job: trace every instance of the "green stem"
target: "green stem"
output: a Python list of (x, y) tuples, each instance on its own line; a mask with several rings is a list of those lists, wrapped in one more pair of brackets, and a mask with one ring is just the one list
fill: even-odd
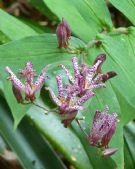
[(77, 118), (75, 119), (78, 125), (81, 130), (85, 135), (88, 139), (88, 134), (85, 132), (80, 123), (79, 120), (84, 120), (84, 118), (80, 119)]
[(87, 48), (91, 48), (95, 46), (95, 45), (99, 45), (103, 42), (100, 40), (95, 40), (97, 39), (90, 41), (89, 41), (87, 45)]
[(42, 106), (34, 102), (22, 102), (23, 105), (33, 104), (33, 105), (42, 109), (46, 111), (45, 115), (46, 113), (48, 115), (49, 112), (58, 112), (58, 108), (50, 109), (50, 110), (45, 107)]
[(118, 28), (114, 28), (112, 31), (112, 33), (124, 34), (128, 34), (128, 28), (122, 27)]
[(45, 114), (48, 114), (50, 112), (54, 112), (58, 113), (58, 108), (50, 109), (48, 109), (34, 102), (32, 102), (34, 105), (48, 112)]
[(32, 104), (46, 111), (46, 113), (44, 113), (48, 115), (48, 112), (51, 111), (46, 108), (34, 102), (32, 102)]

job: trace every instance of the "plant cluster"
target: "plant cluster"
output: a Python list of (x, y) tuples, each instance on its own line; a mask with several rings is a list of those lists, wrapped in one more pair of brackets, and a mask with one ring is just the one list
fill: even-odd
[[(102, 0), (43, 0), (21, 0), (13, 2), (12, 0), (2, 1), (4, 5), (0, 11), (0, 115), (0, 143), (2, 137), (9, 146), (2, 151), (2, 143), (0, 146), (0, 157), (3, 157), (3, 153), (10, 148), (16, 153), (21, 165), (25, 169), (64, 169), (68, 168), (85, 169), (134, 169), (135, 163), (134, 147), (135, 129), (135, 92), (134, 88), (135, 80), (135, 18), (135, 4), (134, 0), (112, 0), (108, 1)], [(29, 12), (28, 16), (19, 8), (23, 6)], [(14, 14), (13, 10), (20, 11), (19, 16)], [(9, 76), (9, 80), (5, 79)]]
[[(101, 68), (106, 59), (106, 54), (99, 54), (96, 58), (92, 66), (89, 65), (84, 62), (79, 64), (76, 56), (72, 57), (72, 62), (74, 73), (74, 77), (70, 72), (66, 66), (62, 64), (58, 66), (63, 69), (69, 81), (65, 85), (63, 82), (62, 75), (60, 74), (56, 76), (57, 85), (58, 91), (58, 96), (56, 96), (51, 87), (47, 87), (44, 89), (48, 90), (53, 101), (57, 106), (58, 113), (60, 114), (63, 123), (65, 127), (68, 127), (75, 118), (81, 129), (82, 129), (76, 117), (78, 112), (86, 109), (83, 104), (94, 97), (95, 93), (95, 89), (100, 88), (106, 88), (105, 82), (111, 78), (117, 75), (115, 72), (111, 71), (103, 74)], [(28, 61), (26, 64), (25, 68), (19, 71), (20, 78), (17, 77), (7, 65), (6, 70), (10, 74), (8, 80), (11, 80), (13, 93), (18, 103), (26, 104), (33, 103), (36, 98), (36, 93), (40, 91), (44, 84), (50, 78), (46, 74), (47, 68), (51, 66), (50, 64), (45, 67), (41, 72), (36, 81), (34, 80), (36, 76), (36, 72), (33, 68), (32, 62)], [(106, 107), (104, 111), (97, 110), (94, 117), (92, 127), (89, 135), (87, 135), (89, 142), (92, 146), (95, 146), (100, 148), (104, 147), (106, 148), (102, 155), (105, 156), (111, 155), (118, 150), (115, 148), (108, 148), (108, 144), (112, 137), (115, 131), (118, 121), (117, 117), (117, 113), (108, 114), (110, 108)], [(63, 17), (61, 22), (58, 26), (56, 31), (58, 42), (58, 48), (69, 48), (69, 41), (71, 34), (70, 27)], [(23, 83), (20, 79), (26, 80)]]

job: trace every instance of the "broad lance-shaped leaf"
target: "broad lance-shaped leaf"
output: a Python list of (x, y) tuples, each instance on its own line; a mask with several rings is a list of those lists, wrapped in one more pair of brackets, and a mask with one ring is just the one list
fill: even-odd
[(1, 21), (0, 27), (0, 31), (4, 33), (9, 39), (14, 40), (20, 39), (25, 37), (28, 36), (37, 35), (38, 33), (28, 26), (14, 17), (10, 15), (4, 11), (0, 9), (0, 23)]
[(135, 123), (133, 122), (131, 122), (127, 124), (124, 128), (124, 147), (125, 163), (125, 169), (132, 168), (130, 169), (134, 169), (135, 163), (135, 153), (134, 149), (135, 145), (134, 138), (135, 140), (135, 131), (134, 133), (135, 129)]
[[(134, 86), (135, 80), (134, 71), (135, 59), (129, 52), (129, 48), (127, 48), (128, 44), (126, 40), (126, 36), (128, 37), (127, 35), (119, 35), (114, 34), (112, 35), (101, 35), (97, 37), (102, 41), (102, 43), (101, 48), (100, 48), (102, 52), (106, 52), (108, 56), (108, 58), (105, 66), (105, 70), (109, 69), (107, 68), (109, 67), (117, 72), (118, 76), (112, 80), (112, 84), (113, 88), (116, 92), (116, 94), (120, 103), (121, 109), (122, 111), (121, 118), (123, 125), (135, 117), (134, 109), (135, 107), (134, 101), (135, 97), (135, 93)], [(128, 110), (128, 114), (127, 112)]]
[(0, 136), (0, 155), (4, 153), (4, 152), (7, 148), (8, 147), (7, 144), (1, 135)]
[(134, 152), (135, 148), (135, 141), (134, 143), (135, 137), (135, 123), (133, 122), (131, 122), (127, 124), (124, 128), (124, 135), (125, 141), (127, 145), (129, 150), (132, 157), (132, 159), (135, 165), (135, 150)]
[[(78, 10), (84, 18), (88, 21), (87, 23), (90, 27), (91, 23), (91, 19), (95, 20), (96, 24), (99, 24), (100, 25), (102, 29), (107, 28), (107, 29), (111, 29), (113, 25), (112, 26), (112, 22), (111, 19), (110, 14), (105, 1), (103, 0), (90, 0), (92, 1), (86, 0), (82, 0), (74, 1), (76, 0), (71, 0), (75, 5)], [(87, 12), (87, 18), (86, 15), (86, 10)], [(100, 5), (100, 9), (99, 7)]]
[[(113, 159), (112, 161), (113, 155), (112, 157), (108, 157), (104, 158), (101, 156), (101, 150), (97, 148), (90, 146), (86, 137), (81, 131), (80, 133), (80, 130), (76, 124), (77, 123), (73, 122), (72, 125), (73, 128), (76, 133), (80, 139), (82, 143), (84, 146), (85, 150), (87, 153), (94, 169), (99, 169), (99, 167), (100, 165), (100, 169), (104, 169), (105, 165), (108, 168), (113, 169), (119, 166), (119, 169), (123, 169), (124, 168), (120, 167), (120, 164), (117, 164)], [(83, 127), (85, 130), (86, 126), (85, 123), (80, 121), (81, 125), (85, 127)], [(119, 153), (118, 151), (117, 153)]]
[(23, 121), (16, 131), (13, 131), (13, 121), (11, 117), (11, 113), (6, 103), (3, 98), (0, 98), (0, 133), (4, 138), (7, 142), (12, 150), (17, 154), (17, 158), (18, 158), (21, 164), (24, 169), (38, 169), (36, 168), (49, 169), (55, 168), (58, 169), (66, 169), (66, 168), (54, 151), (46, 139), (43, 140), (43, 139), (35, 129), (30, 125), (26, 119)]
[[(111, 19), (106, 5), (104, 1), (105, 0), (93, 0), (90, 2), (87, 0), (81, 0), (77, 1), (73, 0), (57, 0), (57, 2), (54, 0), (43, 0), (44, 2), (51, 11), (53, 11), (53, 13), (57, 15), (60, 20), (61, 20), (63, 16), (67, 21), (71, 27), (71, 29), (75, 35), (76, 35), (82, 39), (86, 42), (87, 42), (95, 37), (98, 32), (100, 32), (105, 29), (111, 29), (112, 25)], [(100, 5), (100, 9), (99, 7)]]
[[(111, 64), (112, 63), (108, 64), (109, 57), (108, 53), (106, 53), (107, 55), (106, 61), (102, 67), (102, 73), (106, 72), (107, 71), (115, 71), (118, 75), (112, 79), (108, 80), (110, 81), (106, 83), (106, 88), (104, 89), (105, 88), (96, 91), (96, 94), (91, 101), (87, 110), (85, 113), (86, 113), (86, 120), (88, 125), (92, 126), (92, 121), (88, 119), (93, 119), (94, 114), (96, 110), (96, 109), (103, 110), (106, 104), (107, 105), (108, 105), (110, 109), (110, 112), (117, 112), (118, 116), (118, 118), (120, 121), (118, 124), (118, 126), (116, 132), (112, 138), (112, 139), (109, 145), (110, 147), (114, 147), (118, 148), (118, 152), (113, 155), (112, 158), (113, 159), (115, 160), (116, 164), (119, 168), (123, 168), (124, 167), (124, 163), (123, 144), (123, 130), (122, 126), (123, 124), (121, 120), (121, 116), (122, 112), (121, 113), (121, 108), (117, 99), (116, 94), (110, 84), (111, 83), (117, 80), (119, 73), (114, 67), (113, 68)], [(87, 59), (87, 63), (92, 64), (95, 59), (95, 55), (96, 56), (101, 53), (105, 53), (105, 52), (102, 48), (100, 49), (99, 47), (89, 48), (89, 55)], [(95, 161), (95, 167), (99, 168), (98, 167), (98, 166), (95, 159), (94, 160), (94, 156), (91, 157), (93, 157), (93, 161)], [(99, 158), (99, 163), (103, 164), (102, 163), (102, 160)], [(100, 166), (102, 166), (101, 164)], [(101, 163), (100, 161), (101, 160)]]
[[(46, 34), (46, 35), (31, 37), (17, 41), (1, 46), (0, 55), (0, 75), (3, 80), (4, 84), (4, 89), (6, 98), (9, 105), (13, 114), (13, 115), (15, 122), (15, 126), (17, 126), (20, 121), (26, 113), (26, 110), (30, 109), (29, 108), (29, 106), (18, 104), (13, 96), (11, 85), (6, 79), (8, 75), (5, 70), (5, 67), (8, 66), (12, 68), (15, 72), (16, 74), (19, 69), (23, 68), (27, 61), (32, 61), (33, 65), (35, 65), (35, 70), (36, 68), (37, 72), (41, 71), (41, 68), (44, 68), (47, 64), (52, 63), (56, 63), (56, 68), (59, 60), (63, 61), (66, 60), (70, 60), (71, 54), (65, 52), (67, 51), (58, 49), (58, 45), (57, 43), (56, 36), (50, 35), (51, 34)], [(82, 47), (83, 49), (84, 45), (83, 42), (74, 38), (70, 41), (76, 48), (78, 45), (78, 48)], [(21, 52), (17, 53), (19, 52), (17, 51), (23, 51)], [(37, 61), (37, 57), (38, 59), (38, 64)]]
[(124, 141), (124, 154), (125, 164), (124, 169), (130, 169), (128, 168), (133, 169), (134, 169), (135, 164), (133, 160), (132, 155), (130, 151), (127, 143), (125, 139)]
[(103, 51), (107, 53), (109, 57), (107, 64), (104, 69), (107, 70), (108, 66), (107, 66), (108, 64), (111, 69), (116, 71), (118, 75), (118, 78), (113, 79), (111, 83), (112, 83), (113, 88), (115, 91), (119, 101), (121, 108), (122, 113), (121, 114), (120, 122), (123, 125), (135, 117), (134, 101), (135, 95), (134, 86), (135, 80), (134, 73), (135, 57), (134, 52), (134, 48), (133, 48), (135, 40), (135, 36), (134, 29), (130, 27), (128, 35), (113, 34), (111, 35), (105, 36), (107, 35), (101, 35), (98, 37), (102, 42), (101, 48), (96, 48), (92, 50), (97, 50), (97, 53), (103, 52)]
[(41, 34), (48, 33), (52, 33), (53, 31), (48, 27), (50, 26), (45, 26), (39, 25), (39, 23), (35, 21), (31, 20), (28, 19), (30, 18), (18, 18), (19, 20), (28, 26), (36, 32), (36, 33)]
[[(58, 117), (59, 116), (52, 112), (51, 112), (47, 115), (44, 114), (44, 110), (34, 107), (32, 107), (29, 111), (27, 115), (29, 117), (36, 127), (44, 137), (47, 137), (57, 150), (58, 149), (63, 155), (64, 153), (65, 158), (78, 169), (93, 169), (93, 168), (86, 153), (82, 144), (79, 139), (71, 129), (67, 128), (65, 128)], [(40, 100), (39, 104), (44, 106), (44, 105)]]
[(49, 19), (55, 21), (53, 20), (58, 20), (58, 19), (50, 10), (46, 5), (44, 2), (44, 0), (39, 0), (41, 1), (37, 0), (28, 0), (29, 3), (43, 14), (49, 18)]
[[(135, 62), (133, 46), (134, 42), (134, 36), (130, 36), (135, 34), (134, 33), (133, 29), (132, 32), (130, 29), (128, 37), (127, 35), (120, 35), (116, 34), (108, 35), (101, 35), (97, 37), (102, 41), (102, 44), (100, 48), (98, 48), (90, 49), (90, 53), (93, 57), (95, 53), (98, 54), (102, 52), (107, 52), (108, 56), (107, 62), (104, 68), (105, 68), (106, 71), (109, 67), (117, 72), (118, 76), (111, 81), (112, 86), (115, 91), (119, 101), (121, 108), (122, 112), (120, 115), (120, 122), (122, 126), (135, 117), (134, 110), (134, 100), (135, 96), (134, 87), (134, 79), (135, 81), (134, 72), (134, 68)], [(118, 131), (118, 136), (116, 133), (116, 144), (118, 144), (117, 139), (120, 133), (122, 134), (122, 130)], [(112, 100), (113, 96), (109, 99)], [(121, 146), (123, 145), (121, 141)], [(110, 97), (110, 95), (107, 96)]]
[[(109, 147), (114, 147), (118, 148), (118, 152), (114, 154), (111, 158), (105, 158), (101, 157), (101, 152), (96, 148), (94, 148), (89, 145), (88, 144), (88, 140), (87, 142), (85, 138), (84, 140), (84, 134), (83, 136), (79, 134), (82, 142), (85, 148), (85, 149), (89, 155), (90, 160), (95, 169), (99, 169), (99, 165), (101, 169), (104, 169), (104, 166), (106, 166), (109, 168), (115, 168), (116, 166), (121, 169), (123, 169), (124, 165), (123, 146), (123, 133), (122, 124), (118, 122), (118, 126), (116, 131), (109, 145)], [(86, 116), (86, 121), (90, 128), (91, 125), (92, 127), (92, 120), (96, 109), (103, 110), (105, 105), (108, 105), (110, 108), (110, 112), (116, 111), (119, 115), (118, 117), (120, 118), (120, 113), (121, 115), (119, 104), (117, 100), (116, 96), (114, 92), (111, 88), (111, 87), (107, 82), (107, 88), (105, 89), (101, 89), (98, 91), (97, 89), (96, 95), (91, 101), (88, 105), (89, 105), (87, 111), (84, 112), (83, 115)], [(74, 129), (78, 131), (77, 127)], [(83, 127), (83, 123), (81, 123), (82, 125)], [(85, 125), (84, 126), (85, 128)]]
[(110, 1), (112, 4), (113, 5), (125, 15), (135, 26), (135, 21), (134, 17), (135, 13), (135, 0), (119, 0), (121, 1), (115, 0), (110, 0)]
[[(89, 104), (87, 111), (82, 115), (86, 116), (86, 121), (90, 128), (91, 125), (92, 127), (92, 120), (94, 116), (94, 114), (97, 109), (102, 110), (104, 109), (105, 105), (108, 105), (110, 109), (110, 113), (115, 112), (119, 113), (118, 114), (118, 118), (120, 121), (118, 124), (116, 131), (110, 142), (109, 147), (118, 148), (118, 152), (114, 154), (111, 158), (115, 161), (115, 165), (119, 167), (118, 168), (122, 169), (124, 165), (123, 145), (123, 130), (121, 120), (121, 112), (119, 104), (115, 94), (112, 88), (108, 81), (106, 84), (107, 87), (104, 89), (97, 90), (96, 93), (95, 97), (93, 97), (93, 98)], [(93, 149), (91, 146), (89, 151), (88, 151), (90, 155), (89, 156), (93, 162), (93, 165), (98, 169), (98, 163), (100, 163), (100, 166), (104, 169), (104, 163), (108, 163), (105, 165), (110, 165), (108, 164), (112, 162), (108, 162), (107, 160), (104, 161), (101, 156), (98, 156), (96, 160), (95, 157), (95, 156), (98, 150), (93, 150)], [(115, 79), (113, 79), (109, 81), (113, 81)], [(96, 161), (98, 160), (99, 162), (97, 163)], [(93, 153), (90, 152), (93, 151)], [(113, 167), (113, 165), (110, 166)], [(109, 166), (107, 167), (111, 168)], [(107, 68), (106, 70), (108, 70)]]
[(0, 45), (6, 43), (10, 41), (10, 40), (1, 30), (0, 32)]

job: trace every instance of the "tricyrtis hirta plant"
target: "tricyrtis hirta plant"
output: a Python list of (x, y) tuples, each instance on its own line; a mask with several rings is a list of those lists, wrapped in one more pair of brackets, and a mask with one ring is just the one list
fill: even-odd
[[(55, 0), (2, 0), (0, 12), (0, 100), (0, 133), (16, 153), (24, 169), (33, 169), (37, 168), (41, 169), (63, 169), (68, 168), (83, 169), (134, 169), (135, 163), (134, 153), (135, 123), (127, 125), (131, 120), (135, 119), (135, 91), (134, 87), (135, 81), (135, 16), (135, 0)], [(50, 154), (48, 143), (51, 143), (54, 148), (58, 153), (54, 151)], [(12, 124), (12, 119), (8, 116), (8, 112), (12, 112), (14, 123)], [(13, 133), (12, 129), (13, 124), (16, 128), (18, 124), (17, 132)], [(63, 166), (63, 160), (67, 167)], [(28, 22), (30, 16), (32, 21)], [(43, 140), (39, 139), (41, 134)], [(9, 11), (12, 15), (9, 14), (5, 11)], [(37, 133), (35, 132), (34, 127), (36, 127)], [(39, 9), (42, 14), (38, 14)], [(14, 14), (19, 16), (14, 17)], [(19, 130), (19, 137), (17, 136)], [(33, 7), (36, 7), (36, 11)], [(26, 118), (22, 118), (26, 115)]]
[[(56, 77), (57, 86), (58, 94), (55, 93), (50, 86), (46, 87), (45, 90), (49, 91), (50, 96), (52, 100), (56, 105), (56, 112), (60, 115), (62, 123), (63, 123), (64, 127), (68, 127), (72, 122), (75, 119), (81, 130), (83, 130), (78, 120), (77, 116), (80, 110), (85, 112), (87, 108), (84, 104), (95, 96), (95, 89), (105, 88), (106, 86), (105, 82), (111, 78), (115, 77), (117, 75), (115, 71), (110, 71), (106, 73), (103, 73), (102, 68), (103, 63), (106, 61), (106, 55), (101, 52), (95, 59), (92, 65), (89, 65), (83, 61), (83, 57), (80, 64), (78, 55), (73, 56), (71, 60), (73, 68), (73, 74), (65, 65), (61, 64), (58, 67), (64, 70), (65, 76), (67, 77), (67, 81), (65, 82), (62, 74), (58, 74)], [(37, 77), (36, 72), (33, 68), (32, 62), (30, 61), (26, 63), (25, 68), (19, 71), (19, 79), (7, 65), (6, 70), (10, 76), (8, 79), (11, 81), (12, 85), (13, 93), (16, 98), (17, 102), (22, 104), (29, 103), (34, 103), (36, 97), (36, 93), (41, 90), (47, 79), (49, 82), (50, 78), (46, 74), (47, 68), (51, 65), (48, 65), (42, 70), (40, 75)], [(108, 156), (113, 154), (118, 150), (115, 148), (109, 148), (108, 145), (116, 129), (118, 119), (117, 118), (117, 113), (108, 114), (108, 108), (103, 111), (97, 110), (93, 120), (93, 124), (89, 134), (87, 136), (89, 143), (93, 146), (100, 148), (106, 148), (102, 152), (102, 156)], [(69, 48), (69, 42), (71, 35), (70, 27), (64, 18), (63, 18), (61, 23), (58, 26), (56, 32), (58, 43), (58, 48), (68, 48), (69, 54), (73, 47)], [(38, 107), (42, 108), (46, 111), (50, 112), (52, 110), (48, 110), (38, 105)]]

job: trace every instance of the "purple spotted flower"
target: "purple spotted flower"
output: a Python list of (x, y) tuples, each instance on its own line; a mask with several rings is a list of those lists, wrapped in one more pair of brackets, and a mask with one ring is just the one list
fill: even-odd
[(108, 114), (108, 107), (105, 111), (101, 112), (97, 110), (94, 117), (93, 121), (92, 128), (91, 130), (88, 138), (91, 145), (98, 147), (107, 147), (109, 142), (110, 141), (112, 137), (115, 132), (118, 120), (117, 118), (117, 114), (116, 113)]
[(19, 72), (21, 76), (22, 77), (26, 80), (25, 81), (23, 84), (17, 77), (7, 65), (6, 70), (9, 74), (11, 76), (8, 78), (12, 83), (12, 87), (14, 95), (16, 98), (18, 102), (18, 103), (22, 103), (24, 100), (22, 94), (23, 92), (25, 95), (25, 100), (30, 101), (32, 101), (31, 102), (35, 100), (35, 96), (36, 92), (38, 92), (42, 87), (45, 81), (45, 80), (49, 77), (45, 76), (46, 70), (47, 69), (49, 65), (48, 65), (44, 68), (39, 76), (38, 76), (36, 81), (34, 82), (33, 83), (34, 78), (36, 75), (35, 71), (31, 62), (27, 62), (26, 67), (22, 70)]
[(59, 48), (67, 48), (68, 46), (68, 41), (71, 35), (71, 33), (70, 28), (68, 24), (64, 18), (62, 18), (62, 22), (58, 25), (56, 32), (57, 37), (58, 41)]
[(67, 127), (72, 121), (76, 116), (78, 111), (81, 110), (85, 109), (82, 104), (85, 102), (95, 94), (91, 91), (86, 92), (85, 95), (84, 95), (81, 97), (80, 98), (76, 97), (75, 93), (71, 94), (72, 93), (68, 93), (68, 92), (63, 86), (62, 79), (61, 75), (57, 75), (59, 76), (56, 76), (56, 78), (58, 89), (58, 96), (55, 95), (51, 88), (47, 88), (45, 89), (49, 90), (50, 94), (52, 99), (58, 107), (60, 112), (60, 114), (62, 118), (62, 122), (63, 122), (65, 127)]
[(101, 73), (101, 67), (103, 63), (106, 59), (106, 55), (105, 54), (102, 54), (98, 55), (94, 62), (93, 66), (90, 67), (89, 65), (85, 64), (78, 65), (77, 57), (73, 57), (72, 60), (74, 72), (74, 77), (72, 76), (68, 70), (64, 65), (61, 65), (59, 66), (63, 68), (66, 73), (70, 82), (71, 82), (70, 85), (67, 86), (67, 89), (69, 93), (73, 93), (75, 92), (80, 96), (84, 95), (88, 90), (92, 90), (98, 88), (106, 87), (104, 82), (105, 82), (109, 79), (117, 75), (116, 74), (116, 73), (112, 71), (104, 74)]

